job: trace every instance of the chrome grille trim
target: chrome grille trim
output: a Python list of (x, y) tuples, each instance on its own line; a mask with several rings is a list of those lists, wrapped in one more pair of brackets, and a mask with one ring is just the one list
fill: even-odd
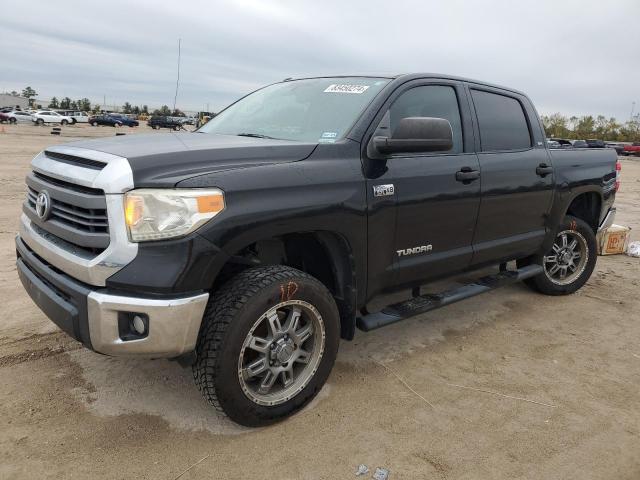
[[(88, 223), (103, 231), (108, 237), (105, 249), (97, 254), (46, 231), (25, 213), (21, 215), (20, 237), (34, 252), (52, 265), (84, 283), (104, 287), (108, 278), (133, 260), (137, 256), (138, 245), (129, 241), (124, 217), (123, 193), (133, 188), (133, 174), (126, 158), (78, 147), (54, 146), (46, 150), (89, 159), (105, 163), (105, 167), (101, 170), (57, 161), (41, 152), (32, 162), (32, 170), (46, 177), (27, 176), (27, 185), (35, 192), (45, 184), (52, 198), (61, 202), (52, 207), (52, 218), (48, 221), (56, 224), (73, 223), (80, 230)], [(63, 183), (56, 185), (46, 181), (47, 176), (70, 184), (103, 191), (104, 195), (72, 190), (65, 187)], [(32, 208), (29, 204), (33, 199), (33, 192), (25, 203), (25, 208)], [(79, 197), (84, 205), (78, 205)]]

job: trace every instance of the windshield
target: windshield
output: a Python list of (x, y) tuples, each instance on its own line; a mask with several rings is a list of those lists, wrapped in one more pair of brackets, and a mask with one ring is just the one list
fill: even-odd
[(223, 111), (203, 126), (198, 132), (219, 134), (249, 136), (299, 141), (332, 143), (342, 138), (364, 109), (389, 81), (388, 79), (355, 77), (340, 77), (338, 78), (318, 78), (284, 82), (268, 86), (245, 97)]

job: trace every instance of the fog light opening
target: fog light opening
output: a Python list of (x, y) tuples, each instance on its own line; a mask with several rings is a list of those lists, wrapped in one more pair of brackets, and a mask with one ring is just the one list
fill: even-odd
[(147, 337), (149, 332), (149, 317), (145, 314), (137, 312), (118, 312), (118, 324), (119, 336), (122, 341), (140, 340)]

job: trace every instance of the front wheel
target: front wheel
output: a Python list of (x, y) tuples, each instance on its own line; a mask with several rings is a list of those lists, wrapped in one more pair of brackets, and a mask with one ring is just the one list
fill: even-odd
[(93, 127), (97, 127), (98, 126), (98, 122), (94, 121), (95, 122), (91, 122), (91, 124)]
[(564, 295), (573, 293), (583, 286), (589, 279), (595, 267), (597, 254), (597, 245), (595, 233), (589, 225), (579, 218), (567, 215), (559, 229), (550, 252), (533, 258), (528, 261), (541, 264), (543, 268), (543, 273), (535, 277), (525, 280), (526, 284), (538, 292), (549, 295)]
[(68, 121), (63, 119), (61, 122), (62, 127), (63, 126), (66, 126), (68, 123)]
[(254, 267), (240, 273), (212, 295), (206, 310), (196, 350), (196, 359), (193, 368), (195, 382), (207, 401), (239, 424), (255, 427), (274, 423), (298, 411), (314, 398), (327, 379), (335, 361), (339, 340), (339, 314), (333, 297), (324, 285), (304, 272), (285, 266)]
[(37, 122), (37, 124), (41, 126), (44, 125), (44, 120), (42, 119), (38, 119)]
[(12, 117), (12, 118), (9, 119), (9, 123), (14, 124), (17, 122), (17, 119)]

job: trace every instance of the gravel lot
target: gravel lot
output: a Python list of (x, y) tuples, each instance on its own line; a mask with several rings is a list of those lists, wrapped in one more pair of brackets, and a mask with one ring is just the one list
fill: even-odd
[[(592, 280), (574, 296), (560, 298), (540, 296), (519, 285), (478, 297), (369, 334), (358, 333), (354, 342), (342, 344), (335, 369), (322, 393), (306, 410), (279, 425), (257, 430), (243, 429), (218, 416), (204, 401), (192, 383), (191, 372), (169, 361), (124, 360), (101, 356), (86, 350), (60, 332), (33, 304), (19, 283), (14, 263), (14, 238), (25, 190), (23, 180), (32, 157), (47, 146), (86, 137), (115, 135), (112, 127), (64, 126), (62, 137), (51, 136), (49, 127), (3, 125), (0, 129), (0, 296), (4, 311), (0, 334), (0, 478), (111, 478), (184, 479), (207, 478), (244, 479), (352, 479), (358, 463), (390, 469), (392, 479), (640, 479), (640, 260), (622, 255), (599, 258)], [(636, 240), (640, 231), (640, 159), (624, 159), (617, 223), (633, 226)], [(152, 133), (147, 127), (120, 129), (127, 134)], [(168, 135), (166, 130), (152, 134)]]

